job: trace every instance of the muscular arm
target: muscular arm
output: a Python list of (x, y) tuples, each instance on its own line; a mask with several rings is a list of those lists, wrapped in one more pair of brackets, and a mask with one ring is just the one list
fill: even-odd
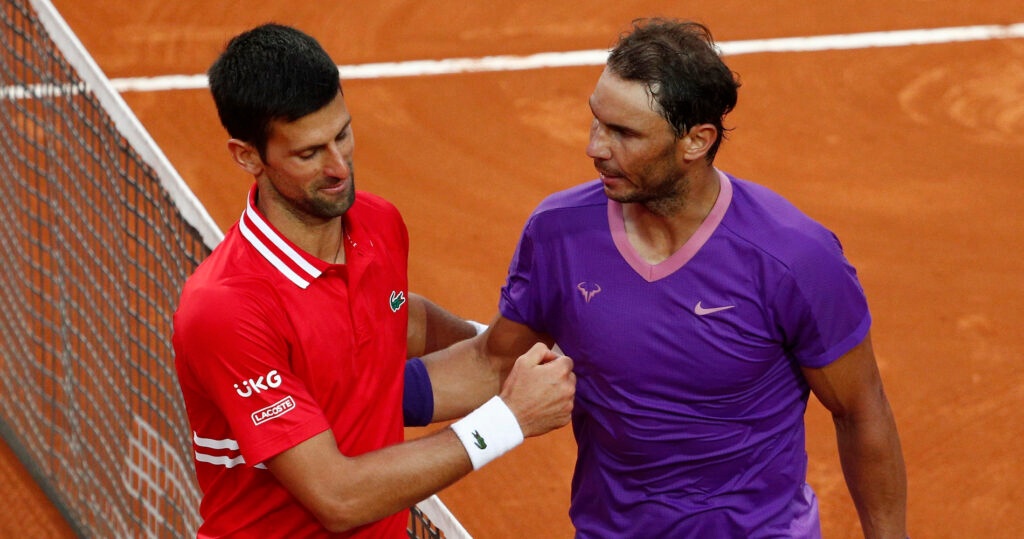
[(410, 292), (408, 308), (409, 316), (407, 337), (408, 357), (416, 357), (445, 348), (459, 341), (475, 336), (476, 332), (475, 328), (465, 320), (454, 315), (421, 295)]
[(328, 430), (270, 459), (266, 464), (275, 477), (331, 532), (340, 532), (381, 519), (413, 505), (472, 471), (470, 459), (451, 429), (444, 429), (430, 436), (392, 446), (356, 457), (346, 457), (338, 451), (333, 434)]
[(440, 421), (461, 417), (493, 396), (497, 394), (518, 356), (524, 353), (540, 341), (551, 347), (552, 342), (549, 337), (537, 333), (526, 326), (507, 319), (499, 315), (490, 325), (487, 331), (474, 338), (460, 342), (449, 348), (424, 356), (423, 360), (430, 377), (434, 399), (434, 421)]
[[(283, 485), (331, 531), (342, 531), (375, 521), (408, 507), (447, 486), (472, 471), (472, 464), (462, 444), (451, 429), (443, 429), (428, 436), (354, 457), (340, 454), (331, 431), (323, 432), (268, 460), (267, 467)], [(575, 384), (571, 359), (560, 357), (538, 344), (516, 361), (506, 383), (502, 386), (500, 396), (515, 416), (524, 436), (535, 436), (567, 424), (571, 411)]]
[(842, 357), (826, 367), (818, 369), (804, 369), (804, 374), (814, 394), (832, 414), (836, 430), (841, 464), (847, 484), (858, 512), (865, 538), (906, 538), (906, 478), (903, 457), (894, 417), (885, 394), (868, 334), (862, 342)]

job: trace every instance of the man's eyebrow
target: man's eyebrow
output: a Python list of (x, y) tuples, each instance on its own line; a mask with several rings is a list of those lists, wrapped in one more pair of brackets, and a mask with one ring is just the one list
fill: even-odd
[[(321, 148), (327, 145), (325, 143), (317, 143), (295, 149), (292, 153), (296, 155)], [(334, 140), (341, 136), (342, 133), (349, 129), (352, 123), (352, 119), (350, 116), (349, 118), (338, 132), (334, 136), (332, 140)]]
[(312, 144), (294, 149), (291, 153), (295, 155), (304, 153), (322, 148), (326, 144), (319, 143), (315, 143), (317, 144)]
[(353, 120), (351, 116), (350, 116), (335, 136), (336, 138), (349, 129), (351, 125)]
[(640, 132), (631, 127), (616, 123), (606, 122), (598, 118), (593, 108), (592, 97), (588, 101), (588, 105), (594, 118), (607, 127), (618, 132), (630, 134), (637, 134)]
[(599, 119), (597, 120), (609, 129), (620, 133), (631, 134), (638, 134), (641, 132), (636, 129), (629, 126), (616, 123), (612, 122), (606, 122)]

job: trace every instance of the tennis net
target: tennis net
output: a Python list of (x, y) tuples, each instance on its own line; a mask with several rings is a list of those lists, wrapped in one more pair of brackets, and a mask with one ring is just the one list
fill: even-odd
[[(116, 537), (195, 537), (200, 493), (193, 476), (191, 437), (174, 370), (170, 320), (183, 282), (223, 235), (48, 0), (6, 0), (0, 16), (0, 249), (4, 254), (4, 278), (0, 282), (0, 433), (79, 536)], [(469, 537), (440, 501), (434, 496), (416, 507), (410, 520), (409, 537)]]
[(3, 5), (0, 62), (0, 175), (0, 248), (5, 254), (5, 277), (0, 285), (0, 421), (5, 439), (80, 535), (108, 537), (179, 537), (196, 529), (199, 492), (193, 478), (188, 425), (174, 373), (170, 339), (171, 318), (181, 283), (209, 251), (203, 232), (213, 241), (218, 230), (195, 207), (182, 204), (189, 192), (50, 4), (43, 1), (9, 0)]

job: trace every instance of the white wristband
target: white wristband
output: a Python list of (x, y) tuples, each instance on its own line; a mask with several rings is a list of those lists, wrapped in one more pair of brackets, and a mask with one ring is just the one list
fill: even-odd
[(479, 335), (488, 329), (487, 325), (477, 322), (473, 320), (466, 320), (469, 324), (473, 326), (476, 332), (476, 335)]
[(495, 396), (465, 417), (451, 424), (451, 428), (457, 435), (467, 452), (475, 471), (522, 443), (524, 438), (521, 428), (513, 413), (499, 396)]

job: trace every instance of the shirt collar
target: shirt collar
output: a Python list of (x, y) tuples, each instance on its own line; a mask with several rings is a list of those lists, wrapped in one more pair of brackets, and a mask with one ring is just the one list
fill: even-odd
[(256, 206), (257, 187), (254, 183), (248, 194), (246, 207), (238, 223), (239, 230), (244, 239), (251, 245), (281, 274), (298, 287), (305, 289), (326, 270), (329, 264), (302, 250), (282, 235), (259, 211)]

